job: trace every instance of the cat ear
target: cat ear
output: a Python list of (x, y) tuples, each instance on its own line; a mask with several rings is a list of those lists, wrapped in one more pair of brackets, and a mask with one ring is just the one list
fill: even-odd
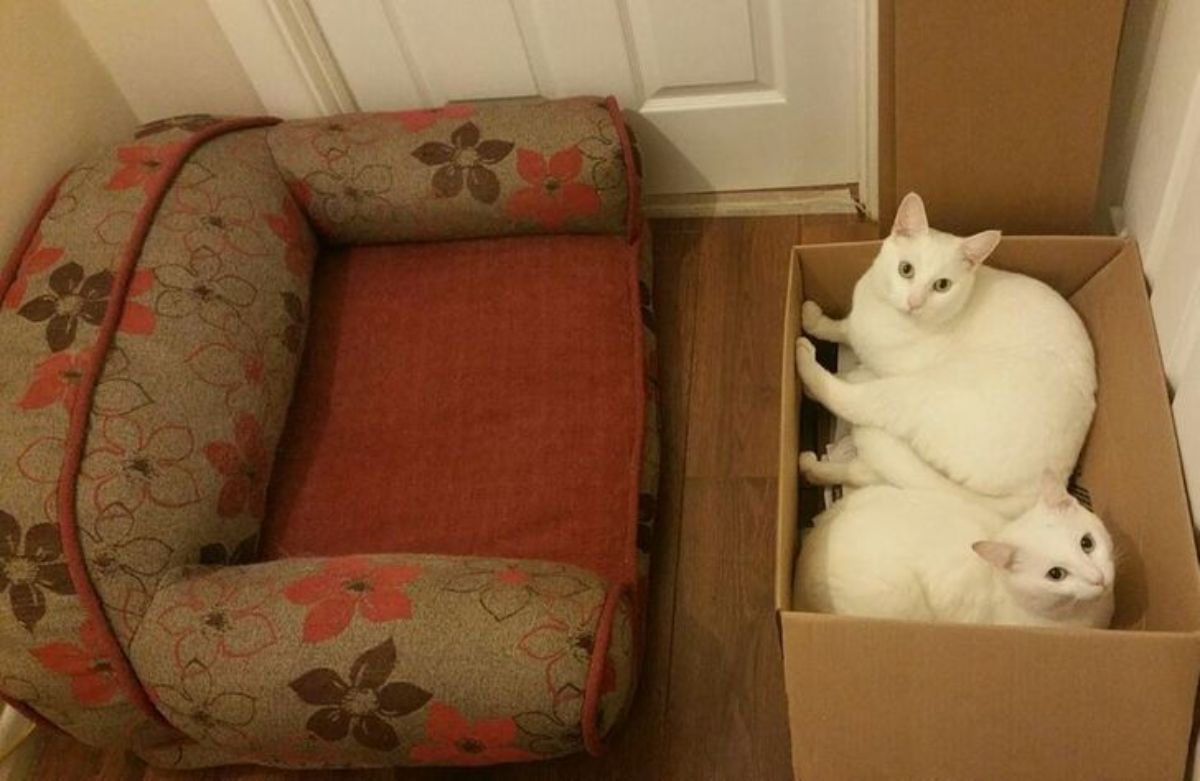
[(962, 245), (965, 257), (974, 267), (983, 263), (992, 253), (1001, 239), (1001, 232), (997, 230), (987, 230), (965, 238)]
[(898, 207), (892, 229), (892, 235), (910, 237), (926, 232), (929, 228), (923, 201), (915, 192), (909, 192), (902, 200)]
[(1040, 501), (1051, 510), (1062, 512), (1070, 508), (1075, 501), (1060, 480), (1049, 470), (1045, 470), (1042, 474), (1039, 491)]
[(1007, 543), (987, 540), (972, 543), (972, 549), (983, 559), (994, 566), (1001, 569), (1007, 569), (1011, 567), (1016, 551), (1015, 547)]

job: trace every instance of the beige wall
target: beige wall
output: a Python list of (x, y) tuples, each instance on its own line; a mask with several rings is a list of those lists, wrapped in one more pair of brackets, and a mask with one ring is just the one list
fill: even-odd
[(71, 166), (99, 148), (128, 135), (136, 123), (133, 112), (70, 18), (54, 0), (0, 0), (0, 168), (4, 182), (3, 208), (0, 212), (0, 261), (6, 261), (34, 207), (48, 187)]
[(112, 76), (141, 122), (187, 113), (237, 114), (262, 114), (263, 106), (205, 0), (62, 0), (63, 4)]

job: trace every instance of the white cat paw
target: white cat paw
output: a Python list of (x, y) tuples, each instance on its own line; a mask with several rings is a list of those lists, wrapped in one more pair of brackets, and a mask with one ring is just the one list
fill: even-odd
[(796, 365), (797, 373), (806, 392), (810, 393), (817, 401), (824, 401), (823, 393), (828, 373), (817, 361), (816, 348), (810, 340), (804, 337), (799, 337), (796, 344)]
[(801, 324), (803, 329), (806, 333), (813, 334), (819, 329), (824, 316), (822, 308), (814, 301), (809, 300), (803, 302), (801, 309)]
[(819, 463), (819, 459), (816, 453), (812, 451), (804, 451), (799, 454), (798, 463), (799, 471), (802, 477), (806, 480), (811, 481), (812, 476)]
[(799, 337), (796, 342), (796, 364), (798, 373), (803, 377), (808, 372), (815, 368), (819, 368), (817, 361), (815, 345), (807, 337)]

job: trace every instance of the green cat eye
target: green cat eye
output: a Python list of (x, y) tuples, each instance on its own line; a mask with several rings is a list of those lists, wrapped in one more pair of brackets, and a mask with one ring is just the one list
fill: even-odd
[(899, 274), (904, 278), (908, 279), (913, 277), (914, 269), (913, 265), (907, 261), (901, 261), (899, 265)]
[(1081, 548), (1085, 553), (1089, 553), (1094, 549), (1095, 545), (1093, 538), (1090, 534), (1085, 534), (1081, 540)]
[(952, 282), (946, 278), (940, 278), (934, 282), (932, 287), (935, 292), (945, 292), (950, 289)]
[(1051, 568), (1047, 571), (1046, 576), (1049, 580), (1056, 581), (1062, 581), (1068, 574), (1064, 568), (1055, 566)]

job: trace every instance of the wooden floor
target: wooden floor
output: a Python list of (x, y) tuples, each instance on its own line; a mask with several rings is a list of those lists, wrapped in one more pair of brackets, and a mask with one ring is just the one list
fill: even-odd
[(790, 760), (781, 669), (772, 605), (772, 575), (781, 338), (788, 251), (793, 244), (875, 239), (876, 226), (845, 215), (655, 221), (656, 299), (664, 410), (663, 475), (660, 518), (655, 541), (649, 637), (642, 682), (630, 717), (612, 738), (610, 752), (600, 760), (581, 755), (547, 763), (480, 770), (391, 770), (309, 774), (248, 767), (183, 773), (154, 772), (129, 754), (90, 750), (60, 735), (38, 734), (22, 751), (20, 776), (38, 779), (254, 779), (347, 778), (549, 780), (790, 779)]

